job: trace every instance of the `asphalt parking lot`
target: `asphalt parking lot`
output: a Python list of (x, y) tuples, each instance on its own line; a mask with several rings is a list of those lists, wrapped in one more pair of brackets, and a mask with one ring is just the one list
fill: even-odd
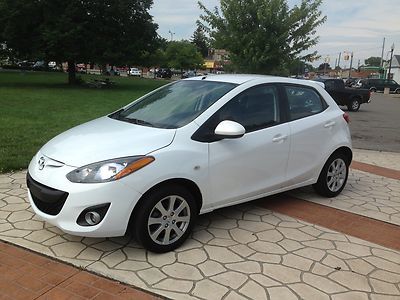
[(381, 93), (374, 93), (371, 97), (371, 103), (367, 104), (363, 104), (358, 112), (350, 112), (351, 121), (350, 125), (354, 148), (366, 149), (379, 151), (400, 152), (400, 124), (399, 120), (400, 108), (400, 95), (384, 95)]

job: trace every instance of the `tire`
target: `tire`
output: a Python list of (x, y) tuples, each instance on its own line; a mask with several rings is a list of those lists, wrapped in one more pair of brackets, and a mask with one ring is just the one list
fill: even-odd
[(317, 183), (313, 185), (316, 192), (322, 196), (331, 198), (339, 195), (344, 188), (346, 184), (348, 176), (349, 166), (350, 163), (348, 158), (341, 152), (337, 152), (332, 155), (327, 161), (324, 166), (319, 176)]
[(396, 94), (400, 94), (400, 88), (398, 89), (396, 89), (395, 92)]
[(155, 190), (144, 196), (141, 200), (138, 208), (134, 217), (134, 223), (133, 232), (136, 238), (147, 250), (158, 253), (162, 253), (174, 250), (180, 246), (186, 239), (190, 233), (198, 213), (197, 205), (194, 196), (185, 188), (178, 185), (172, 185), (168, 186), (163, 186)]
[(359, 99), (357, 98), (353, 98), (347, 106), (349, 111), (358, 111), (360, 107), (361, 104)]
[(376, 88), (370, 88), (370, 91), (375, 93), (377, 91)]

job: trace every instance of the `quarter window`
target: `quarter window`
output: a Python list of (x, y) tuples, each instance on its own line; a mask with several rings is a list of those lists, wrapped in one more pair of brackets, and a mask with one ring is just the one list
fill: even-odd
[(252, 88), (244, 92), (237, 96), (220, 109), (218, 113), (217, 112), (219, 121), (226, 120), (231, 120), (239, 123), (246, 128), (246, 132), (250, 132), (271, 126), (279, 123), (280, 121), (278, 94), (276, 87), (272, 86), (257, 86), (259, 87)]
[(286, 86), (285, 89), (289, 104), (290, 119), (294, 120), (302, 118), (316, 114), (324, 110), (324, 104), (319, 94), (311, 88), (294, 86)]

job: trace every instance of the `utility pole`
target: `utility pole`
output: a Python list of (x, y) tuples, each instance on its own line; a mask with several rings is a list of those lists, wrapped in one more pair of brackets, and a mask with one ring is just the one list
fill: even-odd
[(339, 52), (338, 61), (338, 67), (340, 68), (341, 52)]
[(383, 38), (383, 42), (382, 49), (381, 57), (380, 68), (384, 67), (383, 66), (383, 60), (384, 52), (385, 42), (385, 38)]
[(392, 79), (390, 77), (391, 72), (392, 60), (394, 49), (394, 42), (391, 47), (391, 55), (389, 65), (389, 69), (387, 77), (388, 80)]
[(351, 52), (351, 58), (350, 65), (349, 74), (349, 78), (351, 78), (352, 65), (353, 61), (353, 52)]
[(173, 39), (173, 35), (176, 33), (174, 33), (170, 30), (168, 31), (171, 37), (170, 36), (170, 41), (174, 40)]

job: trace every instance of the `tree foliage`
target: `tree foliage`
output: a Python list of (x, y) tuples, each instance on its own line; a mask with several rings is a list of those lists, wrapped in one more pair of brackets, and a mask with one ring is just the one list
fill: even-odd
[(331, 67), (329, 63), (322, 63), (318, 66), (318, 70), (320, 71), (327, 70), (331, 70)]
[[(139, 63), (144, 49), (150, 49), (156, 36), (157, 25), (153, 23), (152, 17), (148, 12), (153, 2), (152, 0), (20, 0), (0, 0), (0, 41), (4, 42), (21, 58), (39, 58), (47, 60), (66, 61), (73, 66), (78, 62), (93, 62), (105, 64)], [(73, 75), (74, 67), (69, 75)], [(74, 75), (69, 79), (73, 81)]]
[(239, 71), (258, 73), (280, 74), (287, 69), (288, 63), (296, 58), (307, 60), (317, 53), (311, 53), (306, 55), (302, 53), (318, 43), (318, 37), (315, 36), (317, 27), (324, 23), (326, 19), (319, 10), (322, 0), (302, 0), (300, 4), (290, 8), (286, 0), (220, 0), (220, 9), (216, 8), (212, 10), (208, 9), (199, 1), (199, 5), (204, 13), (200, 17), (214, 42), (216, 47), (225, 49), (230, 51), (230, 57), (233, 63)]
[(196, 46), (198, 51), (200, 52), (203, 57), (204, 58), (208, 56), (209, 44), (208, 39), (201, 24), (198, 24), (196, 29), (193, 34), (191, 38), (191, 42)]
[(374, 66), (379, 67), (381, 63), (381, 58), (379, 57), (370, 57), (366, 59), (365, 60), (365, 64), (368, 66)]
[(200, 68), (203, 64), (203, 59), (201, 54), (193, 44), (187, 41), (173, 41), (168, 44), (165, 53), (166, 58), (169, 67), (177, 69), (193, 69)]

